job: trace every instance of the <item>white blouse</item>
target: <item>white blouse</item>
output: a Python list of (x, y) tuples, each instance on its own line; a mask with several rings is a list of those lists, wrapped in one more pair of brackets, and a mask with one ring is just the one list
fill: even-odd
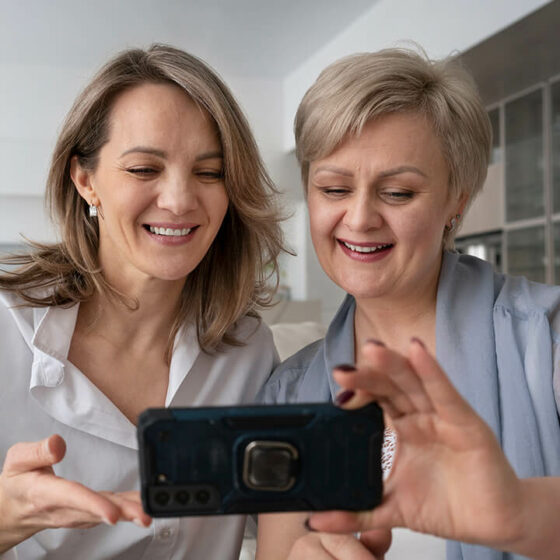
[[(0, 292), (0, 464), (4, 459), (8, 448), (18, 441), (36, 441), (58, 432), (67, 442), (67, 455), (55, 468), (56, 475), (78, 481), (95, 490), (127, 491), (139, 489), (136, 428), (105, 395), (67, 359), (79, 305), (68, 308), (13, 308), (17, 302), (13, 295)], [(141, 528), (131, 523), (122, 522), (113, 527), (102, 525), (89, 529), (62, 529), (41, 531), (1, 556), (3, 560), (18, 558), (22, 560), (87, 558), (121, 560), (237, 559), (243, 534), (245, 516), (155, 519), (149, 528)], [(243, 318), (235, 331), (236, 336), (246, 342), (246, 346), (227, 346), (223, 352), (212, 355), (201, 352), (193, 329), (183, 329), (177, 335), (171, 361), (166, 406), (232, 405), (252, 402), (277, 360), (270, 329), (253, 318)]]

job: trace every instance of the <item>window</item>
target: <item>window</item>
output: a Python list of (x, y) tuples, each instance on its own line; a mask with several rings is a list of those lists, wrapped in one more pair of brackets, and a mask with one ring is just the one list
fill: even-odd
[(546, 279), (544, 226), (526, 228), (511, 230), (506, 233), (507, 261), (508, 265), (508, 273), (514, 275), (522, 275), (531, 280), (544, 283)]
[(505, 105), (505, 171), (506, 196), (506, 221), (508, 222), (542, 216), (544, 212), (543, 193), (543, 120), (542, 116), (543, 100), (542, 88), (529, 94), (510, 102)]

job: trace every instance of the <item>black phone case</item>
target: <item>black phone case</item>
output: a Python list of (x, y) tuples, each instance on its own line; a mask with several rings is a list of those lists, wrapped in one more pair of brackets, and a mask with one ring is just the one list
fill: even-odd
[(139, 447), (142, 501), (145, 511), (154, 517), (342, 509), (347, 510), (367, 510), (379, 504), (382, 494), (381, 452), (384, 428), (382, 410), (373, 403), (363, 408), (350, 411), (327, 404), (148, 409), (141, 414), (137, 428)]

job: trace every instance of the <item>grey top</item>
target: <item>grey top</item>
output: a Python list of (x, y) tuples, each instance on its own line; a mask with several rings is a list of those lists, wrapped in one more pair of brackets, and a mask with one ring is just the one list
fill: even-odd
[[(438, 287), (436, 313), (436, 352), (438, 360), (459, 391), (492, 428), (518, 475), (522, 477), (560, 475), (559, 369), (558, 360), (560, 288), (530, 282), (524, 278), (495, 274), (490, 264), (473, 257), (445, 252)], [(308, 346), (281, 364), (274, 372), (261, 392), (260, 397), (266, 403), (330, 401), (338, 389), (331, 375), (334, 366), (341, 363), (354, 363), (354, 298), (347, 296), (329, 327), (325, 338)], [(507, 560), (521, 557), (482, 547), (449, 541), (447, 556), (449, 560)]]

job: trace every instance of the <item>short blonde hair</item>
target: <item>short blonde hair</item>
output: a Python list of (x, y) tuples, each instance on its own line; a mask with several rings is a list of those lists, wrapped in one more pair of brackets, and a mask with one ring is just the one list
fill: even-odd
[[(37, 250), (29, 256), (20, 256), (11, 261), (24, 265), (16, 272), (0, 277), (0, 287), (17, 292), (32, 305), (69, 305), (89, 299), (96, 290), (118, 296), (104, 278), (97, 259), (99, 233), (97, 221), (88, 219), (86, 202), (79, 196), (70, 176), (70, 162), (75, 155), (83, 168), (96, 169), (100, 149), (109, 140), (111, 111), (116, 97), (124, 91), (145, 83), (169, 83), (179, 87), (212, 117), (218, 132), (224, 157), (225, 186), (229, 200), (229, 208), (215, 240), (200, 264), (188, 277), (174, 327), (172, 337), (185, 320), (193, 321), (197, 327), (199, 341), (203, 349), (213, 349), (221, 342), (237, 343), (227, 331), (243, 314), (254, 314), (257, 307), (270, 301), (271, 291), (270, 277), (278, 274), (277, 258), (283, 246), (279, 212), (276, 205), (276, 190), (264, 167), (247, 121), (226, 85), (203, 61), (181, 50), (166, 45), (156, 44), (146, 50), (133, 49), (122, 52), (105, 65), (79, 95), (64, 122), (53, 155), (47, 186), (47, 199), (51, 212), (61, 231), (61, 243), (50, 246), (36, 246)], [(36, 296), (38, 287), (49, 287), (48, 295)]]
[(306, 189), (310, 162), (328, 155), (349, 135), (357, 135), (368, 121), (389, 113), (408, 112), (425, 115), (441, 142), (444, 157), (449, 168), (449, 186), (452, 194), (459, 196), (467, 195), (470, 202), (482, 188), (487, 172), (492, 140), (491, 124), (473, 80), (454, 58), (431, 61), (424, 53), (409, 49), (395, 48), (371, 53), (356, 54), (340, 59), (326, 68), (306, 93), (298, 109), (295, 120), (296, 155), (301, 166), (303, 184)]

